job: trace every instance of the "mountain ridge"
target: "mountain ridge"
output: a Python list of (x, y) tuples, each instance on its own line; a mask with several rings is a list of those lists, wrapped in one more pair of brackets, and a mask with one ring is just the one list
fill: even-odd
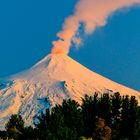
[(62, 100), (70, 98), (75, 100), (80, 103), (81, 99), (85, 94), (92, 95), (97, 91), (100, 95), (105, 92), (111, 93), (115, 92), (119, 92), (123, 95), (135, 95), (139, 100), (140, 96), (140, 92), (134, 90), (112, 81), (88, 69), (68, 56), (64, 54), (49, 54), (43, 59), (31, 68), (18, 74), (6, 78), (5, 82), (0, 83), (0, 106), (1, 104), (0, 111), (1, 114), (0, 119), (0, 128), (2, 128), (9, 118), (11, 114), (21, 114), (25, 121), (26, 125), (33, 125), (34, 121), (36, 121), (36, 117), (43, 111), (51, 107), (56, 105), (54, 104), (61, 104)]

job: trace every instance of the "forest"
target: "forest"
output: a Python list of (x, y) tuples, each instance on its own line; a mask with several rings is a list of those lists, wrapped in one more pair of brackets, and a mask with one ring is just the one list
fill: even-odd
[(80, 100), (83, 102), (79, 103), (73, 100), (69, 99), (63, 101), (61, 105), (56, 104), (56, 106), (46, 110), (46, 112), (41, 114), (38, 118), (38, 123), (35, 123), (34, 126), (26, 126), (21, 116), (17, 114), (13, 114), (5, 126), (5, 131), (0, 131), (0, 139), (5, 140), (64, 140), (140, 140), (140, 107), (137, 100), (136, 100), (135, 96), (121, 96), (119, 92), (112, 94), (105, 93), (100, 96), (97, 92), (92, 96), (84, 95), (86, 96)]

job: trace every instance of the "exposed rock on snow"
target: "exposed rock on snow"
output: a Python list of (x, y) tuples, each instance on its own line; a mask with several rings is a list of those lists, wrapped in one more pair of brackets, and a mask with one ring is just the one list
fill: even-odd
[(0, 129), (3, 129), (5, 124), (9, 118), (11, 114), (16, 114), (18, 113), (22, 115), (27, 125), (33, 124), (34, 118), (42, 112), (54, 105), (58, 103), (59, 104), (65, 99), (71, 98), (79, 102), (81, 101), (81, 99), (85, 94), (92, 95), (96, 92), (101, 94), (105, 92), (119, 92), (124, 95), (126, 94), (131, 95), (135, 95), (139, 100), (140, 96), (140, 93), (136, 91), (114, 82), (106, 78), (91, 71), (72, 59), (66, 55), (62, 54), (51, 54), (45, 57), (45, 58), (30, 69), (19, 74), (10, 77), (0, 83)]

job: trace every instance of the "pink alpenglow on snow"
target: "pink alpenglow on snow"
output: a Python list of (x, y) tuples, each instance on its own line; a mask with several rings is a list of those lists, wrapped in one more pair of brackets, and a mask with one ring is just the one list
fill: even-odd
[(50, 54), (31, 68), (25, 71), (15, 75), (8, 77), (0, 82), (0, 104), (1, 102), (0, 111), (0, 130), (2, 130), (12, 114), (18, 114), (22, 115), (26, 125), (33, 125), (37, 118), (37, 113), (38, 115), (42, 112), (45, 112), (47, 108), (51, 108), (57, 104), (61, 104), (64, 99), (71, 99), (81, 103), (81, 99), (86, 95), (93, 96), (95, 92), (101, 95), (105, 93), (113, 94), (115, 92), (119, 92), (123, 95), (136, 96), (136, 97), (140, 105), (140, 92), (134, 90), (119, 84), (108, 79), (88, 69), (65, 54)]
[(82, 41), (78, 32), (79, 32), (79, 30), (81, 23), (85, 26), (84, 27), (83, 29), (86, 35), (88, 35), (94, 32), (97, 26), (98, 27), (105, 26), (107, 22), (108, 17), (114, 13), (115, 12), (121, 9), (126, 7), (128, 8), (132, 6), (140, 4), (140, 0), (79, 0), (79, 1), (76, 6), (73, 15), (72, 15), (67, 18), (66, 18), (61, 31), (58, 33), (57, 34), (58, 40), (54, 41), (53, 42), (52, 54), (59, 53), (63, 53), (68, 54), (71, 44), (74, 44), (77, 48)]

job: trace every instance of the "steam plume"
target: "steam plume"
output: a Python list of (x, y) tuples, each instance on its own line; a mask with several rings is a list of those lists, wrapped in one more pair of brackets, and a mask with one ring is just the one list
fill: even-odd
[(62, 31), (60, 31), (57, 35), (59, 39), (57, 41), (53, 41), (53, 44), (52, 53), (63, 53), (67, 54), (69, 51), (72, 42), (73, 44), (74, 42), (75, 46), (80, 44), (81, 42), (81, 40), (79, 36), (78, 38), (78, 33), (81, 22), (84, 26), (84, 30), (85, 34), (89, 34), (93, 33), (97, 26), (101, 27), (106, 25), (108, 17), (114, 12), (122, 8), (132, 6), (136, 4), (140, 4), (140, 0), (79, 0), (75, 8), (75, 11), (73, 15), (67, 18), (66, 19), (63, 25)]

